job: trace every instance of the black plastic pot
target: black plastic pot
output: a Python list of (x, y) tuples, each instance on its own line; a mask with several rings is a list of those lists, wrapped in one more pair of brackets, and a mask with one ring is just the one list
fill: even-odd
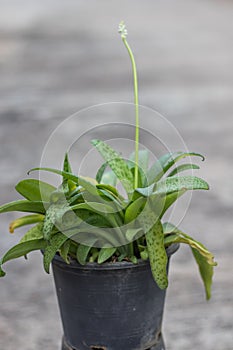
[[(165, 291), (160, 290), (152, 278), (149, 261), (141, 261), (136, 265), (127, 262), (115, 263), (107, 263), (100, 265), (96, 263), (90, 263), (84, 266), (79, 265), (75, 260), (69, 266), (57, 255), (53, 261), (53, 271), (64, 332), (62, 349), (69, 350), (165, 350), (161, 329), (165, 295)], [(168, 258), (178, 249), (179, 245), (172, 245), (167, 250)]]

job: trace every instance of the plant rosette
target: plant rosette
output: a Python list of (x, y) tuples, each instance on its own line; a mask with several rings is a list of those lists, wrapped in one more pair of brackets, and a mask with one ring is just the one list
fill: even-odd
[[(207, 182), (200, 178), (193, 175), (182, 175), (182, 171), (199, 169), (198, 165), (191, 163), (183, 163), (177, 166), (178, 162), (191, 157), (205, 159), (202, 155), (192, 152), (178, 152), (165, 154), (149, 167), (149, 153), (145, 150), (139, 150), (139, 110), (137, 72), (134, 57), (126, 38), (127, 33), (124, 23), (120, 22), (119, 29), (122, 40), (129, 54), (131, 60), (134, 80), (134, 98), (136, 126), (135, 131), (135, 148), (129, 160), (125, 160), (120, 154), (106, 143), (100, 140), (93, 140), (92, 144), (104, 159), (103, 165), (97, 171), (95, 179), (76, 175), (72, 172), (68, 154), (65, 154), (63, 168), (59, 170), (50, 168), (34, 168), (30, 172), (38, 170), (52, 172), (62, 177), (61, 185), (56, 188), (52, 185), (37, 179), (26, 179), (19, 182), (15, 188), (25, 199), (8, 203), (0, 207), (0, 213), (15, 211), (31, 213), (16, 219), (10, 223), (9, 229), (12, 234), (16, 228), (33, 224), (20, 241), (3, 256), (0, 262), (0, 276), (6, 275), (1, 266), (8, 261), (21, 257), (26, 257), (31, 251), (42, 250), (45, 271), (49, 273), (50, 265), (54, 258), (58, 256), (65, 266), (73, 265), (75, 261), (78, 266), (102, 266), (127, 263), (134, 266), (138, 265), (144, 261), (148, 263), (156, 288), (164, 291), (168, 285), (168, 259), (167, 249), (174, 244), (185, 244), (189, 246), (199, 269), (204, 285), (207, 300), (211, 297), (211, 289), (213, 273), (213, 268), (216, 264), (213, 255), (204, 245), (169, 222), (163, 222), (164, 214), (176, 201), (188, 191), (209, 189)], [(120, 183), (127, 195), (122, 195), (116, 186)], [(95, 347), (83, 347), (83, 349), (95, 349)]]

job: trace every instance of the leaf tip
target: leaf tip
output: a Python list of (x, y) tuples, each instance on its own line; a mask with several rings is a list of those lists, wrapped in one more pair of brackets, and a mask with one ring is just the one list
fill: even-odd
[(4, 277), (6, 274), (3, 270), (0, 270), (0, 277)]
[(10, 223), (9, 227), (9, 231), (12, 235), (14, 232), (14, 221)]
[(1, 258), (0, 260), (0, 277), (3, 277), (7, 274), (2, 270), (2, 266), (3, 262)]
[(50, 274), (50, 264), (45, 261), (45, 258), (44, 261), (44, 269), (47, 274)]
[(93, 146), (97, 146), (100, 142), (100, 140), (98, 139), (93, 139), (92, 141), (91, 139), (91, 143)]
[(205, 161), (205, 156), (201, 155), (201, 160), (204, 161)]

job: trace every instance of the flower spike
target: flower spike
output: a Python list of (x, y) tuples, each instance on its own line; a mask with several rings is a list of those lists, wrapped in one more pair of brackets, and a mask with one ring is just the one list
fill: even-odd
[(121, 21), (119, 25), (118, 31), (121, 35), (122, 40), (123, 39), (127, 39), (126, 38), (128, 34), (128, 30), (127, 32), (126, 26), (124, 22), (125, 21)]

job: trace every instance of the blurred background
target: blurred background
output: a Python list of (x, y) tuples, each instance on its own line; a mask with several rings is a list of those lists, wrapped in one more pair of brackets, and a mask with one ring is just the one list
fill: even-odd
[[(233, 323), (232, 222), (233, 187), (232, 176), (233, 125), (233, 2), (229, 0), (143, 0), (102, 0), (38, 1), (34, 0), (10, 1), (0, 0), (0, 113), (1, 161), (0, 182), (1, 204), (18, 198), (13, 186), (26, 175), (26, 171), (39, 164), (44, 146), (51, 133), (65, 118), (79, 110), (92, 105), (111, 101), (132, 102), (132, 80), (129, 60), (117, 32), (118, 22), (124, 18), (129, 31), (129, 39), (137, 60), (140, 90), (140, 103), (157, 110), (163, 115), (178, 129), (190, 151), (199, 152), (207, 156), (199, 174), (210, 182), (211, 191), (207, 193), (195, 193), (189, 210), (182, 223), (182, 229), (207, 245), (214, 253), (219, 264), (215, 272), (212, 300), (206, 302), (202, 285), (195, 265), (188, 249), (182, 248), (172, 259), (169, 286), (164, 317), (164, 333), (167, 350), (213, 350), (232, 350), (233, 338)], [(44, 274), (40, 253), (29, 255), (29, 263), (22, 259), (6, 264), (7, 277), (0, 280), (0, 349), (51, 350), (59, 349), (62, 332), (52, 276)], [(19, 230), (13, 237), (8, 234), (8, 224), (17, 214), (2, 214), (0, 224), (1, 234), (0, 255), (15, 243), (23, 232)]]

